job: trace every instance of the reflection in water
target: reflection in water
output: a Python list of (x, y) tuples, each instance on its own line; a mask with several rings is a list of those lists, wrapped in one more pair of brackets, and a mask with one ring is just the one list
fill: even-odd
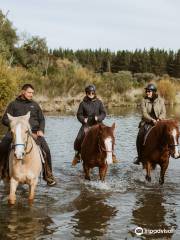
[[(166, 181), (163, 187), (160, 188), (152, 183), (151, 188), (147, 187), (141, 168), (131, 164), (136, 154), (135, 141), (138, 129), (137, 127), (140, 119), (139, 109), (121, 108), (114, 109), (108, 112), (114, 116), (108, 116), (105, 121), (106, 125), (111, 125), (115, 121), (117, 125), (116, 132), (116, 153), (118, 158), (122, 160), (119, 164), (114, 165), (109, 168), (107, 180), (107, 184), (108, 188), (103, 193), (101, 187), (94, 188), (91, 184), (87, 186), (84, 182), (82, 167), (79, 165), (75, 168), (71, 168), (71, 160), (74, 154), (73, 149), (73, 141), (76, 135), (80, 125), (74, 116), (52, 116), (46, 118), (46, 137), (52, 153), (54, 173), (57, 178), (58, 186), (49, 189), (44, 181), (40, 182), (38, 188), (34, 205), (30, 208), (27, 204), (27, 199), (28, 191), (21, 189), (20, 193), (22, 197), (12, 209), (7, 205), (7, 197), (8, 193), (3, 189), (3, 184), (0, 183), (0, 240), (13, 239), (35, 239), (39, 240), (52, 239), (70, 240), (71, 239), (111, 239), (115, 240), (124, 239), (137, 239), (133, 232), (134, 227), (139, 226), (153, 229), (163, 227), (170, 230), (172, 226), (177, 227), (172, 239), (180, 239), (179, 229), (180, 223), (180, 209), (179, 205), (180, 201), (179, 189), (180, 161), (171, 161), (167, 172)], [(168, 118), (174, 118), (179, 113), (168, 109)], [(0, 125), (0, 138), (8, 130)], [(163, 236), (157, 239), (169, 239), (172, 237), (166, 238)], [(141, 171), (141, 175), (136, 172), (137, 168)], [(150, 236), (142, 236), (147, 240)], [(156, 239), (154, 236), (150, 239)]]
[[(171, 237), (173, 234), (173, 230), (177, 227), (175, 223), (176, 221), (176, 217), (174, 212), (172, 212), (170, 217), (173, 222), (169, 223), (166, 223), (167, 216), (166, 201), (161, 191), (144, 190), (146, 192), (137, 194), (136, 206), (137, 206), (135, 210), (132, 211), (132, 223), (136, 225), (136, 227), (141, 227), (144, 229), (157, 230), (159, 229), (172, 230), (172, 233), (157, 233), (153, 235), (152, 236), (153, 240), (156, 237), (163, 239), (166, 237)], [(147, 234), (142, 234), (145, 235)]]
[(40, 209), (28, 206), (16, 205), (18, 206), (6, 208), (8, 207), (6, 206), (1, 206), (0, 223), (0, 239), (32, 239), (36, 239), (40, 236), (50, 236), (53, 234), (54, 230), (55, 229), (50, 226), (54, 224), (53, 223), (52, 219), (47, 215), (43, 208)]
[(83, 237), (91, 238), (95, 236), (98, 237), (103, 236), (106, 231), (109, 224), (108, 222), (112, 219), (111, 218), (115, 216), (117, 212), (116, 208), (108, 205), (105, 202), (106, 197), (109, 197), (105, 194), (99, 193), (100, 194), (90, 192), (87, 190), (83, 190), (79, 196), (75, 199), (73, 203), (77, 209), (77, 210), (76, 214), (72, 217), (74, 232), (74, 237), (80, 237), (85, 236)]

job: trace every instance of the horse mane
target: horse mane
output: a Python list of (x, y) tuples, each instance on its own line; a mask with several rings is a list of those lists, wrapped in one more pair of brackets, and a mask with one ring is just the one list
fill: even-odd
[(112, 146), (113, 146), (114, 149), (114, 145), (115, 141), (113, 133), (111, 129), (111, 127), (109, 127), (103, 124), (97, 124), (90, 128), (86, 134), (82, 144), (82, 146), (84, 142), (87, 145), (85, 146), (90, 146), (89, 149), (90, 152), (90, 148), (92, 152), (99, 152), (101, 147), (105, 148), (104, 143), (102, 140), (103, 131), (105, 134), (107, 130), (108, 134), (109, 132), (110, 131), (113, 142)]
[(178, 126), (178, 122), (175, 120), (169, 119), (165, 119), (167, 120), (162, 120), (157, 123), (156, 125), (151, 128), (145, 140), (144, 147), (145, 148), (147, 147), (149, 151), (147, 152), (152, 152), (155, 148), (164, 146), (168, 143), (166, 143), (166, 139), (168, 127), (172, 127), (171, 126), (177, 129), (177, 130), (179, 134)]
[(96, 125), (90, 128), (86, 134), (85, 135), (82, 145), (83, 145), (84, 142), (86, 145), (87, 146), (92, 146), (88, 149), (90, 150), (91, 148), (92, 153), (95, 149), (96, 150), (98, 143), (99, 136), (99, 132), (100, 128), (99, 129), (99, 125), (100, 124)]

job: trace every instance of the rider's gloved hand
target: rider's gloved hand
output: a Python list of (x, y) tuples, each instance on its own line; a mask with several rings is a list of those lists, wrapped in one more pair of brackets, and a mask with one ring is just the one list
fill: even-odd
[(152, 119), (153, 124), (156, 125), (157, 121), (158, 120)]

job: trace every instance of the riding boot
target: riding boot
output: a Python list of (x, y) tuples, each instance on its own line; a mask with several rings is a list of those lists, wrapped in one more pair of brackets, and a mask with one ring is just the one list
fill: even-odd
[(77, 151), (76, 150), (75, 155), (72, 162), (72, 166), (75, 166), (78, 162), (79, 164), (81, 160), (81, 156), (79, 151)]
[(48, 161), (48, 158), (45, 152), (43, 151), (42, 151), (44, 159), (43, 168), (43, 178), (47, 183), (47, 185), (52, 186), (56, 184), (56, 182), (52, 173), (51, 164), (48, 163), (51, 161)]
[(140, 165), (141, 159), (141, 155), (142, 147), (144, 139), (144, 127), (141, 127), (139, 130), (136, 141), (136, 145), (137, 151), (138, 156), (136, 157), (134, 162), (133, 163), (137, 165)]
[(133, 163), (137, 165), (140, 165), (141, 160), (140, 159), (138, 155), (135, 159), (135, 161)]

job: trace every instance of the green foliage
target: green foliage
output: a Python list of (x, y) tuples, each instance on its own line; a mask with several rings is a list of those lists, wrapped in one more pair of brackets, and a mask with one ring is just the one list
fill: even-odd
[(116, 93), (121, 94), (125, 92), (131, 88), (132, 86), (132, 79), (133, 81), (132, 74), (128, 71), (121, 71), (117, 73), (107, 73), (103, 74), (102, 79), (103, 77), (103, 81), (101, 80), (99, 84), (98, 83), (100, 89), (100, 93), (104, 96), (110, 97), (113, 94), (111, 93)]
[[(141, 87), (147, 82), (156, 80), (165, 74), (170, 76), (172, 81), (168, 82), (164, 77), (159, 83), (161, 93), (167, 100), (174, 99), (174, 93), (173, 82), (179, 83), (180, 75), (180, 49), (176, 52), (151, 48), (150, 50), (141, 50), (129, 51), (125, 50), (112, 52), (108, 49), (95, 49), (97, 50), (87, 49), (74, 51), (71, 49), (63, 49), (61, 48), (52, 50), (47, 48), (46, 40), (37, 36), (33, 36), (28, 38), (18, 45), (18, 37), (15, 30), (7, 17), (8, 13), (4, 15), (0, 9), (0, 108), (2, 109), (12, 97), (17, 94), (21, 85), (28, 82), (34, 85), (37, 93), (51, 97), (60, 96), (65, 96), (69, 95), (74, 96), (84, 91), (84, 87), (89, 83), (93, 83), (97, 86), (98, 92), (102, 97), (111, 98), (114, 93), (114, 99), (118, 96), (128, 94), (127, 91), (133, 87)], [(128, 99), (130, 96), (126, 96)]]
[(145, 83), (156, 80), (156, 78), (155, 74), (151, 73), (147, 73), (146, 72), (142, 73), (135, 73), (133, 76), (133, 85), (136, 86), (143, 86)]
[(13, 95), (14, 97), (14, 91), (16, 86), (16, 79), (14, 73), (8, 66), (6, 62), (6, 61), (1, 58), (0, 59), (0, 110), (4, 109), (3, 108), (12, 97)]
[(7, 15), (8, 14), (4, 15), (0, 9), (0, 55), (6, 57), (4, 58), (8, 59), (8, 60), (12, 58), (13, 53), (15, 44), (17, 43), (18, 38), (16, 32), (16, 31), (13, 27), (11, 22), (8, 20)]
[(37, 68), (42, 74), (47, 75), (47, 73), (49, 65), (49, 61), (50, 57), (48, 53), (48, 48), (45, 39), (41, 38), (37, 37), (32, 37), (29, 39), (27, 39), (19, 49), (16, 49), (16, 63), (20, 63), (22, 66), (28, 68), (26, 69)]

